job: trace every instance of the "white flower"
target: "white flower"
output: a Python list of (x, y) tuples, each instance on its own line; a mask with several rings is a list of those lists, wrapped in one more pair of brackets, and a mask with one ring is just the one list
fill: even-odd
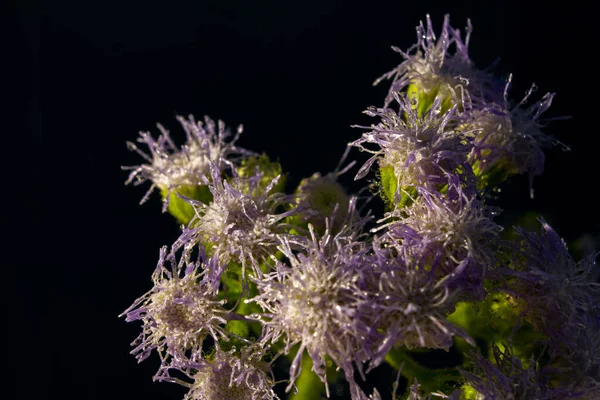
[(277, 235), (285, 232), (281, 220), (294, 213), (294, 210), (277, 214), (279, 207), (290, 202), (290, 197), (280, 193), (271, 193), (280, 176), (275, 177), (265, 189), (261, 184), (262, 172), (247, 178), (233, 177), (230, 182), (222, 178), (216, 165), (211, 165), (212, 181), (209, 186), (214, 199), (208, 204), (188, 199), (196, 211), (196, 215), (182, 234), (181, 242), (188, 248), (200, 244), (210, 245), (210, 249), (223, 265), (233, 261), (242, 264), (244, 279), (247, 266), (251, 266), (256, 274), (260, 274), (259, 264), (275, 254), (278, 241)]
[(262, 353), (251, 353), (251, 347), (243, 348), (240, 355), (236, 355), (234, 351), (226, 352), (218, 349), (210, 361), (203, 360), (200, 364), (193, 366), (196, 371), (192, 376), (194, 383), (185, 385), (191, 388), (183, 400), (269, 400), (277, 398), (273, 390), (274, 381), (267, 363), (262, 362)]
[(125, 184), (133, 182), (137, 185), (148, 180), (153, 183), (141, 202), (143, 203), (155, 187), (165, 192), (165, 201), (164, 210), (166, 210), (171, 191), (183, 186), (206, 185), (210, 179), (210, 163), (216, 164), (220, 171), (227, 166), (231, 167), (239, 155), (249, 155), (253, 153), (234, 145), (243, 130), (240, 124), (235, 135), (228, 143), (231, 133), (220, 120), (216, 123), (206, 115), (205, 122), (195, 121), (191, 114), (187, 120), (180, 116), (176, 117), (186, 133), (186, 142), (180, 149), (172, 140), (168, 131), (162, 125), (157, 124), (161, 134), (156, 140), (147, 132), (141, 132), (137, 142), (145, 144), (148, 148), (151, 154), (145, 153), (132, 143), (128, 142), (128, 147), (142, 156), (149, 163), (136, 166), (122, 168), (132, 170)]
[(363, 244), (340, 236), (331, 236), (328, 230), (322, 238), (317, 238), (313, 226), (309, 225), (312, 239), (308, 241), (281, 238), (280, 250), (289, 261), (289, 265), (282, 262), (277, 263), (275, 271), (255, 281), (260, 295), (248, 300), (258, 303), (266, 312), (256, 317), (264, 323), (263, 342), (275, 342), (282, 338), (285, 344), (282, 351), (287, 354), (295, 344), (300, 344), (297, 354), (290, 368), (290, 383), (287, 389), (290, 390), (301, 369), (301, 359), (305, 349), (312, 359), (314, 372), (326, 383), (326, 356), (330, 357), (337, 366), (344, 370), (346, 378), (350, 384), (354, 399), (359, 398), (361, 392), (354, 380), (354, 364), (358, 365), (366, 359), (364, 347), (371, 328), (363, 323), (357, 311), (367, 295), (360, 288), (362, 276), (360, 270), (365, 251)]
[[(206, 264), (199, 262), (189, 262), (184, 256), (178, 263), (173, 253), (166, 255), (166, 246), (161, 249), (158, 265), (152, 276), (154, 287), (143, 296), (136, 300), (121, 316), (126, 315), (126, 322), (142, 320), (143, 330), (139, 337), (131, 344), (135, 346), (132, 352), (139, 361), (146, 359), (154, 349), (159, 353), (164, 367), (169, 365), (172, 358), (179, 360), (193, 358), (200, 355), (205, 338), (211, 336), (215, 342), (222, 338), (227, 340), (226, 333), (223, 328), (227, 321), (229, 312), (223, 308), (225, 300), (218, 300), (211, 284), (203, 279), (202, 269)], [(164, 265), (167, 261), (172, 265), (169, 269)]]

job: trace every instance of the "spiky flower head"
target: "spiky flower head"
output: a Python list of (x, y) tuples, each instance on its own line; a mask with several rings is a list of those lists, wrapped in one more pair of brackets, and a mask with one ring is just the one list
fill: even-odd
[[(424, 187), (437, 190), (447, 184), (452, 177), (457, 177), (470, 188), (474, 181), (470, 165), (467, 162), (466, 156), (469, 150), (468, 143), (448, 125), (455, 112), (456, 107), (442, 113), (439, 97), (435, 101), (431, 109), (421, 116), (413, 109), (411, 101), (406, 95), (396, 92), (392, 94), (399, 107), (398, 111), (388, 108), (369, 108), (365, 113), (370, 116), (379, 117), (382, 121), (369, 127), (357, 126), (369, 130), (359, 139), (349, 144), (374, 155), (359, 169), (355, 179), (360, 179), (368, 173), (374, 163), (378, 162), (380, 169), (392, 169), (395, 180), (395, 193), (387, 195), (393, 199), (392, 203), (399, 203), (407, 188)], [(376, 145), (375, 150), (365, 146), (368, 144)]]
[(279, 240), (277, 235), (284, 234), (286, 230), (281, 221), (295, 212), (295, 210), (278, 213), (280, 206), (290, 203), (290, 198), (282, 193), (273, 193), (273, 189), (278, 181), (279, 175), (274, 177), (265, 188), (261, 183), (264, 175), (258, 171), (253, 175), (246, 178), (236, 176), (228, 180), (223, 178), (216, 164), (211, 164), (212, 179), (209, 187), (214, 199), (209, 204), (187, 199), (194, 208), (196, 213), (189, 226), (183, 230), (181, 241), (186, 248), (192, 248), (198, 244), (210, 246), (210, 250), (224, 265), (233, 262), (242, 264), (244, 279), (246, 267), (251, 267), (256, 273), (260, 274), (259, 264), (275, 253)]
[[(551, 226), (545, 220), (541, 219), (542, 229), (540, 234), (525, 231), (520, 229), (516, 229), (517, 239), (515, 243), (509, 245), (510, 262), (509, 269), (502, 270), (505, 276), (509, 278), (508, 285), (518, 296), (524, 298), (535, 313), (547, 308), (548, 316), (552, 316), (551, 320), (573, 321), (576, 325), (591, 312), (595, 311), (600, 297), (600, 285), (590, 278), (597, 272), (596, 260), (598, 253), (591, 254), (577, 262), (571, 257), (565, 243)], [(551, 298), (555, 300), (550, 302)]]
[(263, 322), (263, 341), (274, 343), (281, 339), (284, 344), (282, 352), (289, 353), (294, 345), (299, 344), (297, 354), (290, 368), (290, 390), (301, 370), (301, 359), (305, 349), (312, 360), (314, 372), (326, 383), (326, 355), (345, 372), (346, 379), (350, 382), (353, 399), (362, 398), (362, 392), (354, 381), (354, 363), (360, 364), (365, 358), (365, 347), (371, 346), (366, 340), (372, 328), (364, 323), (361, 315), (357, 313), (367, 296), (360, 288), (362, 262), (365, 252), (364, 245), (348, 237), (333, 236), (327, 231), (323, 237), (317, 237), (313, 227), (309, 225), (311, 240), (282, 237), (279, 249), (287, 259), (287, 263), (278, 262), (275, 271), (256, 281), (259, 294), (249, 301), (255, 302), (263, 308), (264, 313), (255, 316)]
[(512, 175), (528, 173), (531, 187), (534, 177), (542, 174), (544, 166), (544, 154), (542, 148), (552, 145), (560, 145), (565, 150), (569, 150), (567, 146), (541, 132), (544, 124), (540, 118), (542, 114), (548, 110), (554, 97), (554, 93), (547, 93), (539, 100), (527, 105), (531, 96), (537, 88), (534, 84), (526, 93), (523, 99), (517, 105), (508, 100), (508, 93), (512, 78), (512, 74), (507, 81), (502, 102), (487, 104), (483, 107), (470, 104), (468, 111), (460, 114), (458, 130), (464, 131), (467, 136), (473, 138), (473, 148), (469, 155), (469, 160), (478, 179), (480, 188), (494, 187)]
[(578, 376), (580, 381), (584, 381), (591, 376), (596, 383), (596, 389), (600, 390), (600, 300), (600, 283), (594, 281), (593, 277), (597, 270), (596, 260), (598, 253), (591, 254), (577, 262), (571, 257), (565, 244), (557, 233), (542, 219), (542, 232), (538, 234), (517, 230), (518, 238), (509, 250), (510, 268), (502, 270), (506, 283), (506, 291), (521, 301), (520, 311), (523, 317), (537, 329), (549, 338), (549, 346), (560, 358), (560, 364), (569, 368), (571, 378)]
[(537, 399), (544, 400), (581, 398), (582, 393), (569, 386), (556, 387), (552, 380), (556, 373), (551, 367), (543, 366), (540, 360), (533, 358), (528, 361), (526, 368), (521, 359), (513, 354), (511, 345), (508, 344), (502, 348), (492, 344), (492, 350), (493, 362), (478, 353), (472, 352), (471, 357), (473, 364), (472, 372), (458, 368), (465, 379), (469, 394), (468, 400), (486, 400), (490, 399), (513, 400)]
[(382, 334), (376, 354), (371, 361), (374, 366), (378, 365), (393, 346), (404, 346), (411, 348), (440, 348), (448, 350), (452, 344), (454, 335), (473, 343), (472, 339), (460, 328), (456, 327), (446, 320), (446, 316), (453, 310), (456, 300), (447, 284), (448, 276), (440, 279), (433, 273), (426, 253), (420, 254), (411, 246), (391, 246), (379, 237), (373, 241), (373, 254), (371, 259), (375, 279), (371, 282), (374, 287), (368, 290), (374, 301), (367, 305), (372, 308), (372, 325)]
[(194, 371), (191, 375), (195, 382), (187, 385), (190, 389), (186, 395), (183, 400), (270, 400), (278, 398), (273, 391), (274, 381), (269, 365), (262, 361), (263, 354), (259, 352), (253, 352), (254, 346), (249, 346), (236, 353), (235, 349), (227, 352), (218, 349), (208, 360), (204, 360), (192, 366)]
[(417, 253), (427, 256), (424, 260), (435, 275), (439, 277), (451, 274), (450, 287), (464, 291), (463, 295), (469, 295), (472, 299), (483, 293), (483, 281), (486, 269), (495, 264), (496, 253), (500, 245), (498, 236), (502, 228), (493, 221), (494, 216), (500, 211), (490, 207), (475, 196), (469, 196), (463, 189), (460, 182), (455, 181), (448, 186), (444, 193), (418, 188), (418, 196), (410, 207), (395, 210), (386, 214), (387, 223), (376, 229), (386, 231), (386, 240), (393, 244), (400, 243), (405, 246), (414, 248)]
[[(139, 154), (146, 160), (147, 164), (122, 168), (132, 170), (126, 184), (133, 182), (137, 185), (147, 181), (151, 181), (151, 187), (142, 199), (142, 203), (146, 200), (154, 188), (158, 188), (161, 192), (164, 202), (163, 212), (167, 209), (169, 202), (177, 197), (172, 195), (172, 191), (185, 190), (186, 195), (196, 194), (193, 190), (200, 186), (208, 185), (210, 178), (210, 165), (214, 163), (221, 172), (227, 166), (233, 166), (242, 155), (251, 155), (252, 153), (235, 145), (243, 129), (239, 126), (235, 135), (230, 139), (232, 134), (222, 121), (216, 122), (205, 115), (204, 121), (196, 121), (191, 114), (187, 119), (180, 116), (176, 117), (185, 131), (186, 143), (180, 147), (175, 144), (168, 131), (161, 124), (157, 124), (161, 133), (157, 139), (153, 138), (149, 132), (141, 132), (137, 141), (148, 146), (149, 154), (141, 150), (134, 143), (128, 142), (128, 147)], [(205, 190), (197, 194), (204, 196), (209, 193)]]
[(210, 336), (214, 341), (227, 338), (223, 327), (227, 322), (229, 313), (224, 307), (225, 300), (218, 300), (213, 284), (204, 271), (216, 268), (217, 261), (215, 258), (207, 259), (202, 253), (196, 262), (184, 256), (178, 262), (174, 253), (167, 253), (167, 247), (162, 247), (157, 267), (152, 276), (154, 287), (143, 296), (136, 300), (121, 316), (126, 316), (126, 322), (141, 320), (143, 332), (132, 344), (134, 348), (132, 352), (140, 362), (145, 359), (155, 350), (160, 356), (164, 367), (169, 365), (173, 361), (177, 362), (199, 356), (205, 339)]
[(477, 69), (468, 54), (468, 48), (472, 27), (469, 20), (466, 31), (466, 36), (463, 40), (460, 30), (452, 28), (449, 23), (449, 15), (445, 15), (438, 41), (435, 35), (429, 15), (426, 16), (426, 26), (421, 22), (417, 29), (417, 43), (405, 51), (393, 46), (393, 50), (401, 54), (404, 60), (400, 65), (376, 80), (375, 85), (385, 79), (393, 79), (389, 94), (386, 98), (385, 107), (393, 101), (393, 93), (408, 88), (409, 97), (417, 100), (415, 108), (419, 114), (424, 114), (432, 105), (436, 97), (441, 99), (441, 108), (445, 111), (455, 106), (461, 107), (465, 100), (480, 102), (494, 101), (498, 96), (497, 84), (488, 73)]
[(575, 350), (571, 353), (569, 358), (560, 364), (567, 372), (563, 378), (568, 382), (575, 382), (577, 389), (585, 393), (584, 399), (590, 399), (600, 398), (600, 304), (597, 300), (594, 309), (590, 312), (588, 312), (584, 320), (585, 328), (583, 327), (577, 332), (575, 341), (576, 345)]

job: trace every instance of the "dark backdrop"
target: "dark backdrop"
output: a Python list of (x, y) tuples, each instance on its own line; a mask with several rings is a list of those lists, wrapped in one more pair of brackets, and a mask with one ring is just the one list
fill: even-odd
[(553, 123), (546, 131), (571, 146), (572, 151), (549, 150), (545, 175), (535, 180), (535, 200), (529, 199), (526, 179), (515, 179), (498, 201), (509, 223), (517, 213), (532, 209), (540, 210), (569, 242), (584, 233), (598, 234), (600, 221), (595, 192), (598, 185), (597, 143), (597, 86), (594, 25), (583, 8), (563, 1), (557, 9), (548, 2), (494, 1), (434, 1), (422, 2), (342, 1), (324, 0), (319, 2), (251, 1), (124, 2), (102, 1), (14, 2), (7, 26), (11, 29), (3, 63), (10, 70), (4, 77), (10, 95), (6, 118), (17, 123), (5, 133), (4, 160), (12, 160), (5, 171), (6, 231), (4, 308), (9, 320), (5, 327), (9, 386), (17, 399), (180, 399), (184, 391), (173, 385), (151, 382), (158, 361), (154, 359), (139, 365), (127, 352), (140, 327), (116, 317), (148, 288), (160, 246), (172, 243), (178, 232), (170, 217), (161, 213), (158, 193), (144, 206), (137, 205), (147, 187), (124, 187), (125, 173), (119, 166), (138, 164), (142, 159), (127, 150), (124, 142), (136, 139), (139, 129), (156, 133), (155, 122), (161, 122), (178, 136), (181, 132), (174, 115), (207, 115), (233, 126), (244, 123), (241, 145), (280, 160), (292, 183), (317, 171), (325, 173), (334, 168), (346, 144), (361, 134), (349, 125), (372, 122), (360, 112), (370, 105), (381, 105), (388, 84), (372, 87), (373, 80), (402, 61), (390, 48), (391, 44), (405, 49), (415, 41), (415, 26), (429, 12), (438, 32), (444, 13), (450, 13), (453, 26), (463, 28), (469, 16), (474, 27), (470, 54), (481, 68), (500, 58), (497, 74), (514, 73), (513, 97), (520, 97), (533, 81), (539, 86), (538, 97), (550, 90), (558, 94), (548, 116), (571, 115), (572, 120)]

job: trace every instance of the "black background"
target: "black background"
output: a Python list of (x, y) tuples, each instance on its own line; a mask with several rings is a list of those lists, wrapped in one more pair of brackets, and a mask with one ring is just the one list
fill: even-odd
[(233, 127), (241, 123), (246, 127), (239, 144), (280, 160), (292, 183), (317, 171), (325, 173), (334, 168), (347, 143), (362, 133), (349, 125), (371, 123), (361, 112), (369, 105), (381, 105), (388, 86), (371, 87), (373, 80), (402, 61), (389, 47), (394, 44), (406, 50), (415, 40), (415, 26), (430, 13), (438, 33), (444, 13), (450, 13), (452, 26), (463, 28), (469, 16), (475, 26), (469, 53), (481, 68), (499, 58), (498, 76), (514, 72), (513, 98), (520, 98), (533, 81), (539, 86), (538, 97), (549, 91), (558, 93), (548, 116), (570, 115), (572, 120), (552, 123), (546, 131), (571, 147), (573, 151), (548, 150), (545, 175), (534, 180), (535, 200), (529, 199), (526, 179), (514, 179), (496, 203), (505, 209), (505, 221), (534, 208), (548, 218), (567, 241), (576, 240), (582, 233), (598, 234), (600, 219), (595, 192), (598, 186), (597, 142), (597, 92), (596, 39), (592, 36), (595, 26), (583, 8), (565, 1), (553, 8), (549, 2), (487, 1), (483, 2), (331, 1), (314, 2), (190, 1), (185, 2), (23, 1), (13, 4), (7, 25), (11, 32), (4, 50), (5, 86), (10, 105), (5, 110), (7, 120), (17, 122), (5, 132), (5, 202), (5, 252), (4, 328), (9, 387), (15, 399), (180, 399), (185, 391), (176, 386), (151, 382), (158, 360), (138, 364), (127, 352), (140, 327), (116, 318), (132, 301), (151, 287), (150, 279), (160, 246), (172, 243), (179, 229), (169, 216), (161, 214), (158, 193), (144, 206), (137, 205), (147, 187), (124, 187), (125, 173), (119, 166), (140, 164), (141, 158), (127, 150), (124, 142), (136, 140), (139, 130), (157, 132), (155, 125), (159, 121), (178, 137), (182, 134), (175, 115), (208, 115)]

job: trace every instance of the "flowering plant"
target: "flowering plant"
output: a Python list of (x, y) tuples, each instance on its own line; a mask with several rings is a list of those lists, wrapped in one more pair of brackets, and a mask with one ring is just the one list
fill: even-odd
[[(406, 51), (394, 47), (404, 61), (375, 82), (392, 81), (382, 107), (371, 107), (364, 112), (375, 119), (348, 147), (335, 171), (303, 179), (295, 190), (287, 192), (281, 164), (236, 145), (242, 126), (234, 134), (220, 121), (178, 118), (186, 134), (186, 143), (178, 147), (162, 125), (158, 139), (144, 132), (137, 141), (148, 149), (128, 143), (146, 162), (132, 168), (127, 183), (151, 183), (143, 203), (154, 189), (159, 189), (164, 207), (181, 225), (180, 237), (169, 247), (163, 247), (152, 280), (155, 285), (122, 314), (128, 321), (141, 321), (142, 330), (131, 351), (140, 362), (156, 352), (161, 362), (154, 380), (178, 383), (190, 389), (185, 399), (319, 399), (336, 386), (354, 400), (382, 398), (382, 387), (365, 390), (370, 371), (385, 363), (398, 370), (396, 381), (388, 382), (393, 398), (502, 399), (600, 398), (600, 287), (595, 252), (575, 261), (560, 236), (541, 218), (539, 234), (517, 228), (508, 236), (495, 220), (501, 211), (487, 203), (500, 185), (514, 175), (527, 174), (532, 195), (533, 178), (543, 172), (545, 146), (565, 146), (543, 133), (543, 114), (551, 105), (553, 93), (533, 101), (533, 86), (518, 103), (509, 98), (511, 77), (504, 81), (475, 67), (469, 56), (470, 22), (464, 36), (450, 25), (447, 15), (437, 36), (429, 18), (417, 27), (417, 43)], [(372, 155), (358, 170), (355, 179), (366, 181), (365, 190), (351, 195), (338, 180), (357, 162), (346, 162), (353, 147)], [(456, 356), (441, 368), (426, 367), (418, 355), (441, 349)], [(365, 208), (374, 197), (385, 203), (385, 214), (376, 218)]]

